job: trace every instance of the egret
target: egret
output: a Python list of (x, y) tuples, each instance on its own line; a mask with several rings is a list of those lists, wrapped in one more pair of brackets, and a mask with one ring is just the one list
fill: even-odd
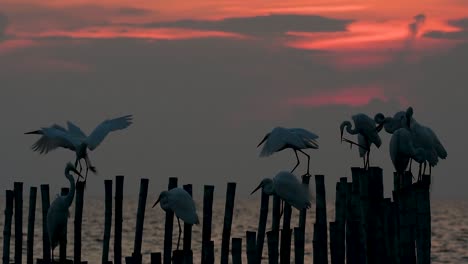
[(75, 184), (74, 177), (69, 173), (72, 172), (76, 173), (78, 177), (82, 177), (80, 173), (76, 170), (74, 165), (70, 162), (66, 164), (65, 173), (65, 177), (69, 180), (70, 184), (70, 188), (68, 194), (65, 196), (59, 196), (53, 201), (48, 210), (47, 215), (47, 229), (52, 252), (52, 263), (53, 261), (53, 253), (55, 248), (61, 240), (66, 238), (66, 230), (69, 214), (69, 208), (73, 202), (75, 191)]
[[(350, 121), (344, 121), (340, 126), (341, 140), (353, 144), (358, 145), (359, 149), (360, 157), (362, 157), (364, 162), (364, 168), (369, 168), (369, 161), (370, 149), (372, 144), (376, 145), (378, 149), (381, 145), (381, 139), (378, 133), (379, 133), (382, 128), (382, 125), (376, 125), (375, 121), (367, 115), (361, 113), (351, 116), (354, 123), (354, 130)], [(355, 143), (347, 139), (343, 139), (344, 130), (345, 128), (348, 133), (352, 135), (358, 135), (358, 143)]]
[(291, 173), (299, 166), (300, 162), (297, 152), (298, 151), (302, 153), (306, 156), (308, 160), (307, 175), (309, 175), (310, 163), (310, 156), (302, 150), (307, 148), (315, 149), (319, 148), (317, 141), (318, 137), (317, 135), (305, 129), (301, 128), (291, 128), (275, 127), (271, 132), (266, 134), (262, 141), (258, 144), (257, 148), (261, 146), (264, 142), (265, 143), (260, 153), (260, 157), (266, 157), (272, 155), (273, 153), (281, 151), (288, 148), (293, 149), (296, 156), (297, 162)]
[(195, 204), (192, 198), (188, 192), (181, 188), (173, 188), (172, 190), (166, 191), (161, 192), (156, 202), (153, 204), (153, 209), (159, 202), (161, 207), (164, 211), (170, 211), (174, 212), (177, 218), (179, 229), (179, 234), (177, 246), (177, 249), (179, 249), (180, 240), (182, 231), (179, 218), (183, 220), (187, 224), (199, 224), (199, 219), (196, 210)]
[[(385, 117), (380, 113), (376, 115), (377, 121), (383, 123), (387, 132), (392, 133), (398, 129), (403, 127), (408, 129), (411, 133), (413, 143), (416, 148), (422, 148), (424, 151), (424, 161), (419, 163), (420, 167), (418, 176), (418, 180), (420, 180), (426, 169), (427, 163), (429, 164), (429, 173), (431, 176), (431, 168), (438, 164), (439, 159), (447, 159), (447, 152), (434, 131), (429, 127), (419, 124), (413, 117), (414, 111), (412, 107), (409, 107), (406, 112), (400, 111), (393, 118)], [(421, 169), (424, 164), (424, 170)]]
[(424, 149), (420, 148), (415, 148), (413, 141), (413, 138), (410, 131), (406, 128), (400, 128), (394, 132), (391, 138), (389, 150), (391, 159), (396, 171), (399, 175), (403, 174), (408, 166), (410, 159), (414, 159), (415, 161), (420, 163), (425, 160), (425, 154)]
[(280, 197), (283, 201), (289, 204), (299, 210), (310, 208), (311, 204), (309, 191), (307, 185), (301, 183), (292, 173), (285, 171), (280, 171), (277, 175), (272, 178), (267, 178), (263, 179), (259, 185), (252, 191), (251, 195), (261, 188), (264, 193), (270, 195), (276, 195)]
[(88, 170), (89, 169), (96, 174), (96, 168), (91, 163), (87, 153), (87, 149), (91, 150), (91, 151), (98, 147), (107, 135), (111, 132), (124, 129), (132, 124), (132, 115), (128, 115), (104, 121), (95, 128), (92, 133), (88, 136), (76, 125), (69, 121), (67, 122), (68, 130), (56, 124), (33, 131), (24, 134), (36, 134), (41, 136), (32, 146), (33, 151), (37, 151), (41, 154), (46, 154), (55, 149), (60, 147), (72, 150), (76, 155), (75, 168), (80, 164), (80, 173), (82, 170), (81, 163), (81, 159), (84, 159), (86, 164), (86, 171), (85, 182), (87, 178)]

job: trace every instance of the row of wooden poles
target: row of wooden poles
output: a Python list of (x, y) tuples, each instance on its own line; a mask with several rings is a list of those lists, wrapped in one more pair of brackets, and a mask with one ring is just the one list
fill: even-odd
[[(327, 231), (327, 220), (324, 175), (315, 175), (315, 202), (316, 206), (313, 239), (313, 262), (319, 264), (328, 263), (330, 246), (331, 263), (349, 264), (384, 263), (430, 263), (431, 229), (430, 223), (429, 176), (423, 174), (423, 182), (412, 184), (412, 174), (394, 175), (393, 201), (389, 198), (384, 199), (382, 169), (371, 167), (370, 169), (352, 168), (352, 183), (344, 177), (336, 184), (335, 221), (330, 223)], [(298, 226), (291, 229), (292, 207), (286, 203), (283, 212), (283, 225), (280, 230), (280, 199), (273, 195), (272, 222), (271, 230), (267, 232), (266, 227), (269, 208), (269, 196), (262, 192), (258, 227), (257, 231), (246, 231), (246, 252), (248, 264), (258, 264), (262, 262), (265, 237), (267, 238), (268, 263), (291, 263), (291, 238), (294, 233), (294, 263), (304, 263), (305, 232), (306, 224), (306, 209), (300, 211)], [(102, 263), (122, 264), (122, 229), (124, 176), (116, 176), (114, 218), (114, 262), (108, 260), (112, 219), (112, 180), (105, 180), (105, 221), (102, 256)], [(15, 236), (14, 263), (22, 263), (23, 240), (22, 236), (23, 182), (14, 182), (14, 190), (6, 190), (6, 200), (3, 254), (3, 264), (10, 263), (10, 243), (13, 208), (15, 219)], [(151, 253), (151, 263), (194, 263), (191, 246), (192, 225), (184, 225), (183, 249), (172, 251), (172, 244), (174, 216), (172, 212), (166, 212), (164, 243), (163, 252)], [(222, 238), (220, 264), (228, 264), (230, 251), (233, 264), (242, 263), (242, 238), (235, 237), (231, 238), (231, 229), (233, 218), (236, 184), (228, 183), (227, 188)], [(211, 235), (214, 186), (205, 185), (203, 203), (202, 248), (200, 261), (195, 259), (195, 263), (210, 264), (215, 263), (214, 244)], [(81, 230), (84, 192), (84, 183), (78, 183), (76, 187), (74, 231), (74, 253), (73, 260), (66, 260), (66, 240), (59, 243), (59, 263), (88, 263), (81, 260)], [(142, 263), (142, 238), (149, 179), (141, 179), (133, 254), (124, 258), (127, 264)], [(37, 263), (51, 263), (50, 248), (47, 232), (47, 213), (50, 202), (48, 185), (41, 185), (43, 244), (43, 259), (37, 259)], [(33, 264), (34, 229), (37, 187), (30, 187), (26, 263)], [(177, 187), (177, 178), (169, 178), (168, 190)], [(192, 184), (182, 186), (186, 191), (192, 194)], [(310, 176), (304, 176), (302, 180), (304, 184), (309, 184)], [(68, 194), (68, 188), (63, 188), (61, 194)], [(331, 240), (328, 244), (328, 231)]]

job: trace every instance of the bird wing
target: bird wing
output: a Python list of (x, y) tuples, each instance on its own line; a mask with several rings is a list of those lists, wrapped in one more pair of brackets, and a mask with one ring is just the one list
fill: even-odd
[(86, 139), (87, 136), (86, 135), (81, 129), (70, 121), (67, 121), (68, 130), (69, 134), (82, 140)]
[(319, 138), (319, 136), (305, 129), (301, 128), (292, 128), (288, 130), (298, 135), (309, 147), (316, 149), (318, 149), (318, 142), (315, 140)]
[(288, 145), (296, 147), (300, 149), (306, 148), (306, 146), (299, 136), (297, 134), (293, 133), (288, 129), (280, 127), (277, 127), (273, 129), (265, 143), (263, 148), (260, 154), (260, 157), (269, 156), (275, 152), (279, 151), (283, 149)]
[(42, 128), (43, 135), (32, 145), (32, 149), (39, 152), (41, 154), (46, 154), (51, 151), (59, 147), (66, 148), (71, 150), (75, 150), (80, 143), (77, 139), (71, 137), (65, 129), (59, 126), (54, 125), (48, 128)]
[(355, 124), (355, 126), (358, 130), (359, 134), (363, 134), (370, 142), (374, 144), (378, 147), (380, 147), (382, 142), (380, 137), (378, 134), (376, 123), (373, 119), (368, 116), (364, 114), (357, 114), (352, 117), (353, 120)]
[(121, 117), (104, 121), (96, 127), (92, 133), (87, 137), (85, 141), (88, 146), (89, 150), (94, 150), (104, 139), (109, 133), (117, 130), (121, 130), (126, 128), (132, 124), (132, 115), (127, 115)]
[(447, 152), (442, 144), (435, 133), (431, 128), (427, 127), (427, 131), (429, 135), (433, 138), (433, 145), (435, 150), (437, 154), (440, 158), (445, 159), (447, 158)]
[(310, 194), (307, 186), (299, 181), (296, 176), (291, 173), (286, 171), (282, 171), (275, 176), (273, 180), (274, 180), (275, 191), (278, 196), (291, 205), (299, 210), (311, 207), (310, 198)]
[(189, 193), (184, 190), (180, 188), (175, 188), (171, 190), (170, 189), (169, 206), (173, 212), (181, 219), (186, 223), (191, 224), (199, 224), (199, 220), (196, 211), (195, 204), (192, 198)]

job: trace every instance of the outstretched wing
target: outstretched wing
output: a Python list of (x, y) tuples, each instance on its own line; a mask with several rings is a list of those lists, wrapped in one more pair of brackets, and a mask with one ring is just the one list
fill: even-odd
[(87, 136), (86, 135), (81, 129), (70, 121), (67, 121), (68, 131), (71, 136), (76, 137), (82, 140), (86, 139)]
[(318, 142), (315, 140), (319, 138), (319, 136), (305, 129), (301, 128), (292, 128), (288, 130), (299, 136), (310, 148), (317, 149), (319, 148)]
[(299, 149), (307, 148), (306, 146), (299, 136), (291, 132), (287, 129), (282, 127), (275, 127), (272, 131), (268, 137), (260, 154), (261, 157), (269, 156), (275, 152), (279, 151), (289, 146), (290, 147), (294, 146)]
[(67, 131), (61, 127), (56, 125), (50, 126), (52, 127), (42, 129), (42, 136), (33, 144), (32, 149), (42, 154), (46, 154), (51, 151), (55, 149), (60, 147), (69, 149), (75, 151), (80, 142), (69, 135)]
[(435, 133), (431, 128), (427, 127), (427, 131), (430, 136), (432, 137), (433, 141), (433, 146), (437, 154), (437, 156), (443, 159), (446, 159), (447, 157), (447, 152)]
[(85, 141), (88, 146), (89, 150), (94, 150), (104, 139), (108, 134), (113, 131), (125, 129), (132, 124), (132, 115), (125, 116), (113, 119), (107, 120), (98, 125)]

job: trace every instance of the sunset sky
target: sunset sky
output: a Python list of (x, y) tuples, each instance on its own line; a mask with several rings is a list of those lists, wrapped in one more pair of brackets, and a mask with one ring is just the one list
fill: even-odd
[[(339, 143), (339, 123), (360, 112), (372, 115), (380, 111), (390, 115), (412, 104), (417, 121), (434, 128), (450, 154), (434, 171), (434, 195), (444, 198), (468, 197), (463, 187), (468, 183), (463, 164), (467, 146), (465, 136), (468, 87), (468, 2), (463, 0), (394, 1), (362, 0), (272, 1), (256, 0), (183, 0), (160, 1), (88, 0), (0, 0), (0, 110), (3, 116), (2, 143), (0, 166), (4, 174), (0, 181), (2, 191), (12, 185), (14, 180), (23, 180), (28, 184), (50, 183), (56, 188), (67, 183), (61, 176), (66, 161), (74, 159), (74, 153), (62, 150), (41, 157), (29, 149), (35, 137), (22, 135), (25, 131), (72, 120), (88, 133), (102, 120), (130, 113), (135, 115), (135, 124), (127, 131), (112, 134), (102, 146), (90, 154), (101, 174), (92, 178), (91, 193), (98, 194), (103, 190), (102, 180), (117, 174), (129, 175), (128, 194), (136, 193), (139, 177), (150, 177), (155, 191), (163, 189), (169, 176), (177, 176), (184, 183), (214, 184), (224, 191), (226, 181), (237, 181), (241, 194), (246, 194), (262, 177), (272, 176), (280, 169), (290, 169), (295, 163), (292, 152), (279, 153), (268, 159), (259, 159), (256, 144), (273, 126), (304, 127), (319, 134), (320, 150), (312, 152), (312, 172), (326, 175), (329, 193), (334, 193), (334, 184), (341, 176), (350, 176), (350, 166), (361, 166), (357, 151)], [(390, 191), (392, 170), (387, 147), (390, 137), (382, 133), (385, 145), (375, 152), (371, 164), (384, 167), (387, 195)]]

